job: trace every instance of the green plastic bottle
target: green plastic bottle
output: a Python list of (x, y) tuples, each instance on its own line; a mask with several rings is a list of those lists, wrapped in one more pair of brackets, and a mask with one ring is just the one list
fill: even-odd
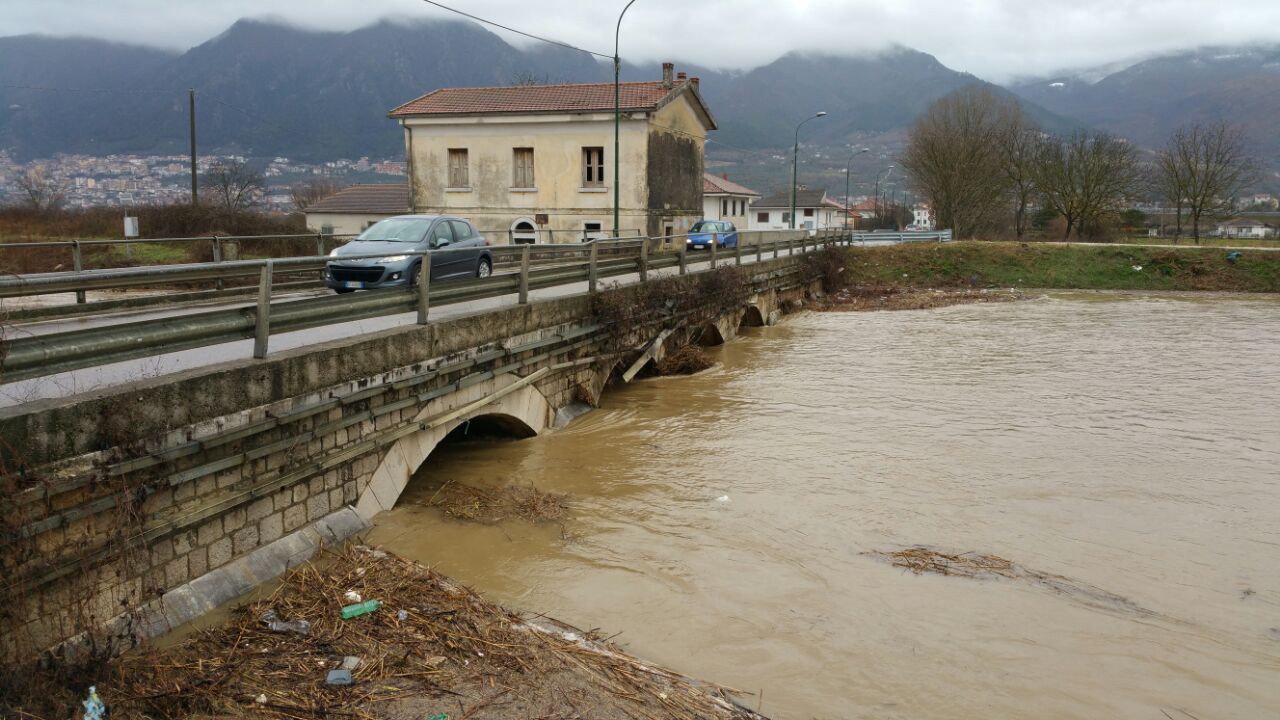
[(341, 617), (344, 619), (349, 619), (373, 612), (379, 609), (382, 604), (380, 600), (373, 599), (343, 607), (341, 611)]

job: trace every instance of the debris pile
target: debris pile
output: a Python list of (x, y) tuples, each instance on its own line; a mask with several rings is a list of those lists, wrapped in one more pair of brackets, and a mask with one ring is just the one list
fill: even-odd
[(660, 360), (655, 363), (658, 374), (663, 376), (680, 375), (691, 375), (711, 367), (715, 364), (701, 349), (692, 345), (687, 345), (667, 354)]
[[(468, 718), (472, 720), (517, 717), (752, 718), (761, 717), (733, 703), (726, 691), (638, 661), (599, 637), (539, 617), (527, 619), (491, 603), (428, 568), (379, 550), (358, 546), (293, 570), (271, 596), (236, 610), (218, 626), (196, 632), (175, 646), (122, 657), (97, 687), (113, 718), (198, 716), (288, 718)], [(377, 608), (364, 614), (342, 613), (349, 591), (378, 602)], [(307, 620), (310, 632), (282, 631), (271, 626), (281, 618)]]
[(429, 500), (428, 505), (437, 508), (449, 518), (489, 524), (497, 524), (508, 520), (519, 519), (534, 522), (550, 522), (562, 520), (567, 512), (566, 498), (562, 495), (547, 492), (530, 485), (505, 485), (499, 488), (486, 489), (460, 483), (454, 483), (450, 480), (444, 483)]
[(917, 575), (927, 573), (980, 579), (987, 578), (1003, 578), (1023, 581), (1091, 608), (1183, 624), (1180, 620), (1153, 611), (1128, 598), (1066, 576), (1030, 569), (999, 556), (972, 552), (948, 553), (921, 546), (916, 546), (889, 552), (872, 552), (867, 554), (889, 562), (896, 567), (907, 569)]

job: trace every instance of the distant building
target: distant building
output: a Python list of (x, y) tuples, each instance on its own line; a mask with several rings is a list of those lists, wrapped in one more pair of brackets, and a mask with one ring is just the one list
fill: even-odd
[(920, 230), (931, 231), (935, 229), (935, 219), (931, 207), (926, 204), (921, 204), (913, 207), (913, 225)]
[[(516, 241), (575, 241), (613, 231), (614, 121), (614, 87), (612, 83), (439, 89), (395, 108), (389, 115), (404, 127), (410, 204), (416, 212), (445, 212), (469, 219), (482, 231), (509, 232)], [(620, 234), (668, 235), (683, 232), (703, 213), (703, 156), (706, 133), (717, 126), (699, 91), (698, 78), (673, 77), (673, 65), (665, 63), (660, 81), (621, 83), (620, 147), (622, 158), (619, 193)]]
[(703, 219), (716, 220), (725, 220), (734, 223), (736, 227), (744, 229), (749, 226), (749, 215), (752, 203), (760, 198), (760, 194), (750, 189), (732, 182), (725, 176), (718, 176), (708, 173), (703, 176)]
[(315, 203), (306, 209), (305, 214), (308, 228), (328, 234), (348, 235), (358, 233), (379, 220), (390, 216), (409, 213), (408, 185), (402, 183), (392, 184), (367, 184), (350, 186)]
[(1228, 238), (1257, 239), (1274, 237), (1276, 233), (1276, 228), (1260, 221), (1243, 218), (1237, 218), (1219, 224), (1215, 231), (1216, 235)]
[[(829, 202), (823, 189), (801, 189), (796, 191), (796, 218), (795, 227), (815, 230), (843, 226), (843, 212), (837, 205)], [(751, 221), (747, 229), (756, 230), (786, 229), (790, 227), (791, 215), (791, 191), (782, 191), (771, 195), (756, 203), (752, 209)]]

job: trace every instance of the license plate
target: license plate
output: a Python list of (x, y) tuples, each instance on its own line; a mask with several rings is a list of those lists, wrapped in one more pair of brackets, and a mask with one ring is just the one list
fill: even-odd
[(349, 289), (364, 289), (365, 283), (358, 281), (345, 281), (342, 283), (344, 288)]

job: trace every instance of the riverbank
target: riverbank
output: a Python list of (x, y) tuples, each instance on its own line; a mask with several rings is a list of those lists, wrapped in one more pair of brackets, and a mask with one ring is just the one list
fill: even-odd
[[(237, 608), (220, 621), (180, 641), (113, 661), (92, 680), (113, 718), (200, 717), (439, 719), (495, 720), (509, 717), (712, 718), (751, 720), (764, 717), (732, 703), (726, 690), (641, 662), (593, 632), (585, 632), (539, 615), (517, 615), (430, 569), (381, 550), (353, 545), (334, 555), (292, 570), (269, 596)], [(49, 718), (74, 716), (82, 690), (39, 674), (27, 684), (31, 694), (26, 705), (10, 709), (18, 717)], [(343, 620), (342, 607), (370, 599), (381, 602), (372, 612)], [(341, 685), (331, 680), (349, 670)]]
[(811, 308), (821, 312), (848, 312), (890, 310), (910, 310), (929, 309), (963, 304), (1005, 302), (1024, 300), (1031, 296), (1013, 289), (931, 288), (916, 288), (878, 285), (872, 286), (860, 285), (843, 289), (815, 301)]
[(918, 243), (852, 249), (842, 278), (850, 287), (885, 288), (1011, 288), (1220, 291), (1239, 292), (1280, 292), (1280, 252), (1244, 250), (1229, 258), (1229, 252), (1220, 248), (1160, 248), (1065, 245), (999, 242), (959, 242), (951, 243)]

